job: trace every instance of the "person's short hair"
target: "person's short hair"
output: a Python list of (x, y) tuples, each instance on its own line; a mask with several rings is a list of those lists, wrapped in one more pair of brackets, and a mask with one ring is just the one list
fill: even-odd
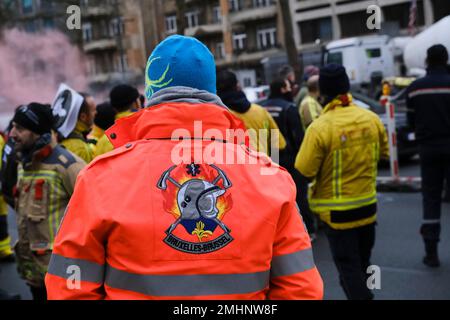
[(430, 47), (427, 51), (427, 56), (426, 61), (429, 67), (430, 66), (446, 66), (448, 61), (449, 56), (446, 47), (441, 44), (437, 44)]
[(111, 105), (109, 101), (106, 101), (102, 103), (98, 105), (97, 104), (96, 111), (97, 111), (94, 119), (94, 124), (98, 127), (104, 130), (106, 130), (112, 126), (115, 122), (116, 111), (115, 110)]
[(115, 108), (118, 112), (122, 112), (130, 109), (133, 104), (140, 96), (139, 92), (135, 87), (125, 84), (121, 84), (116, 86), (111, 90), (110, 95), (110, 102), (113, 108)]
[(218, 73), (217, 78), (217, 91), (219, 95), (222, 93), (226, 92), (235, 91), (238, 83), (237, 78), (235, 74), (229, 70), (223, 70)]
[(281, 67), (278, 72), (279, 77), (285, 79), (287, 78), (289, 74), (294, 72), (294, 69), (289, 65), (285, 65)]
[(87, 102), (87, 98), (92, 97), (91, 95), (85, 92), (79, 92), (79, 94), (83, 97), (83, 101), (80, 107), (80, 109), (78, 115), (78, 119), (79, 119), (82, 113), (88, 114), (89, 112), (89, 107)]
[(279, 96), (282, 94), (281, 90), (287, 86), (286, 81), (287, 81), (285, 78), (279, 77), (277, 78), (271, 82), (270, 87), (270, 96)]
[(319, 90), (319, 77), (318, 75), (314, 75), (310, 77), (309, 77), (307, 81), (307, 86), (308, 92), (318, 92)]

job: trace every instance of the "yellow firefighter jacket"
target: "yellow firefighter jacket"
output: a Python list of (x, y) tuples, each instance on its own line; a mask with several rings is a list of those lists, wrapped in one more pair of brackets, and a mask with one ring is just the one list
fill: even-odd
[(376, 190), (377, 164), (380, 158), (388, 158), (389, 150), (385, 128), (376, 114), (352, 104), (352, 98), (349, 94), (346, 98), (349, 104), (345, 107), (338, 97), (326, 106), (322, 115), (313, 122), (308, 128), (300, 150), (297, 156), (295, 166), (300, 173), (315, 182), (310, 191), (310, 206), (312, 210), (319, 214), (323, 221), (335, 229), (349, 229), (369, 224), (376, 221), (376, 213), (360, 218), (356, 216), (352, 219), (333, 219), (332, 214), (348, 215), (352, 210), (377, 203)]

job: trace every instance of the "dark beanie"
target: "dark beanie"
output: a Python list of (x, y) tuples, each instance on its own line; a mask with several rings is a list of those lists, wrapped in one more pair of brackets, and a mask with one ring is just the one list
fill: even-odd
[(140, 97), (140, 95), (137, 89), (131, 86), (125, 84), (121, 84), (113, 88), (110, 93), (110, 100), (112, 107), (119, 111), (123, 111), (127, 110), (130, 106), (136, 99)]
[(441, 44), (437, 44), (430, 47), (427, 51), (427, 63), (432, 66), (435, 65), (446, 65), (449, 57), (448, 54), (446, 47)]
[(349, 79), (347, 75), (346, 70), (342, 65), (336, 64), (328, 64), (320, 69), (319, 78), (319, 83), (320, 93), (325, 96), (333, 98), (341, 94), (345, 94), (349, 92), (350, 88), (350, 84)]
[(51, 108), (51, 106), (47, 104), (32, 103), (20, 107), (16, 110), (13, 121), (19, 125), (37, 134), (41, 135), (46, 133), (50, 133), (52, 128), (53, 128), (54, 120)]
[(95, 118), (94, 119), (94, 124), (98, 127), (104, 130), (106, 130), (113, 125), (114, 125), (116, 112), (109, 102), (104, 102), (98, 105), (97, 105)]

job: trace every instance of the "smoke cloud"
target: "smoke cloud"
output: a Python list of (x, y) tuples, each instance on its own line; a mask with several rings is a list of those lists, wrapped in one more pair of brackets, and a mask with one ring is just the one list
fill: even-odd
[(47, 31), (39, 33), (28, 33), (14, 29), (4, 31), (4, 36), (0, 44), (0, 114), (12, 113), (16, 106), (34, 101), (45, 103), (51, 103), (60, 83), (64, 82), (76, 90), (85, 92), (88, 83), (83, 55), (77, 47), (71, 44), (65, 35), (57, 31)]

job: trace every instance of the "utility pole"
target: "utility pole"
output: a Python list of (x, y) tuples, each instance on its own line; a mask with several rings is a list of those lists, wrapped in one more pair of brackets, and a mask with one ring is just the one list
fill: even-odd
[(227, 0), (220, 0), (220, 4), (222, 17), (222, 27), (223, 39), (225, 51), (225, 58), (227, 62), (231, 62), (232, 60), (233, 54), (232, 31), (230, 19), (229, 14), (230, 9), (229, 8), (229, 1)]
[(176, 0), (177, 12), (177, 33), (183, 35), (184, 35), (185, 29), (186, 29), (185, 14), (186, 9), (185, 0)]
[(302, 75), (302, 67), (300, 59), (299, 59), (294, 37), (294, 32), (292, 22), (291, 12), (290, 5), (290, 0), (280, 0), (278, 1), (280, 8), (281, 14), (281, 18), (283, 22), (284, 30), (284, 37), (285, 47), (287, 54), (289, 64), (293, 67), (298, 82), (301, 79)]

